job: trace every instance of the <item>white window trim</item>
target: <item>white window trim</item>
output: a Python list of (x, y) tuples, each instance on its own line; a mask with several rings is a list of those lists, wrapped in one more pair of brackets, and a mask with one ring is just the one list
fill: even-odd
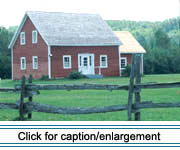
[[(121, 60), (125, 60), (125, 68), (127, 65), (127, 58), (125, 57), (121, 57)], [(126, 69), (122, 67), (122, 64), (121, 66), (121, 70)], [(121, 61), (119, 62), (121, 63)]]
[[(36, 30), (33, 30), (32, 33), (32, 43), (35, 44), (38, 42), (38, 35)], [(35, 33), (36, 36), (36, 40), (34, 40), (33, 35), (35, 32), (36, 34)]]
[[(63, 68), (66, 69), (71, 69), (72, 68), (71, 59), (71, 55), (64, 55), (63, 58)], [(67, 57), (68, 57), (70, 62), (69, 63), (69, 67), (66, 67), (65, 65), (64, 58)]]
[[(20, 45), (25, 45), (26, 43), (25, 32), (21, 32), (20, 35)], [(24, 42), (22, 42), (23, 40), (22, 39), (22, 35), (24, 35)]]
[[(26, 57), (21, 57), (20, 60), (20, 69), (22, 70), (26, 70)], [(22, 67), (23, 65), (22, 66), (22, 61), (24, 58), (24, 68)]]
[[(100, 55), (100, 68), (108, 68), (108, 62), (107, 55)], [(102, 62), (101, 59), (102, 57), (106, 57), (106, 62), (105, 66), (102, 66)]]
[[(32, 59), (32, 65), (33, 69), (38, 69), (38, 56), (33, 56)], [(35, 63), (34, 59), (37, 58), (37, 67), (35, 67)]]

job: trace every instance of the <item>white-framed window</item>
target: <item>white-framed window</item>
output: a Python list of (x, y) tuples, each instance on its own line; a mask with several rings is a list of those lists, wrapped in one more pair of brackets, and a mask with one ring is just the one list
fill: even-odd
[(21, 57), (20, 60), (20, 68), (21, 70), (25, 70), (26, 68), (26, 57)]
[(121, 69), (125, 69), (127, 65), (127, 58), (125, 57), (121, 57)]
[(25, 32), (21, 32), (20, 35), (20, 45), (25, 45), (26, 41), (25, 40)]
[(36, 44), (38, 40), (38, 36), (36, 35), (38, 35), (36, 30), (33, 30), (32, 33), (32, 41), (33, 45), (35, 42)]
[(69, 55), (64, 55), (63, 58), (63, 68), (66, 69), (71, 69), (71, 56)]
[(100, 67), (103, 68), (107, 68), (108, 66), (108, 64), (107, 55), (100, 55)]
[(33, 69), (38, 69), (38, 56), (33, 56), (32, 59), (32, 65)]

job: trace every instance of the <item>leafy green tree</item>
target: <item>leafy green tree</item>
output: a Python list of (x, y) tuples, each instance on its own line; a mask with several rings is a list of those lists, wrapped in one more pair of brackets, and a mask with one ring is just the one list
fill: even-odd
[(8, 50), (8, 46), (12, 37), (14, 33), (14, 31), (9, 31), (5, 28), (4, 27), (0, 27), (0, 78), (11, 78), (11, 53), (9, 48)]
[(168, 36), (165, 32), (162, 31), (162, 29), (157, 29), (154, 34), (155, 42), (157, 47), (160, 48), (164, 49), (168, 49), (170, 45), (170, 40)]

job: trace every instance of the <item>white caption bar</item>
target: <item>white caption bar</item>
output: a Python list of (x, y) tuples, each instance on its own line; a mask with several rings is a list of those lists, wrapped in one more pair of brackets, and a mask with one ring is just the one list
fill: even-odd
[(180, 147), (180, 123), (174, 121), (172, 125), (171, 122), (12, 122), (1, 122), (0, 129), (0, 147), (63, 147), (126, 147), (163, 147)]

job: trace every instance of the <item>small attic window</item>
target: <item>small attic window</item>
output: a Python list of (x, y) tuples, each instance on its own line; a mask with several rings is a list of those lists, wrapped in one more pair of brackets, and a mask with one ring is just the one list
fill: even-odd
[(33, 44), (37, 43), (37, 39), (38, 41), (37, 36), (37, 32), (38, 31), (34, 30), (32, 32), (32, 42)]
[(25, 45), (25, 32), (21, 32), (20, 35), (20, 45)]

